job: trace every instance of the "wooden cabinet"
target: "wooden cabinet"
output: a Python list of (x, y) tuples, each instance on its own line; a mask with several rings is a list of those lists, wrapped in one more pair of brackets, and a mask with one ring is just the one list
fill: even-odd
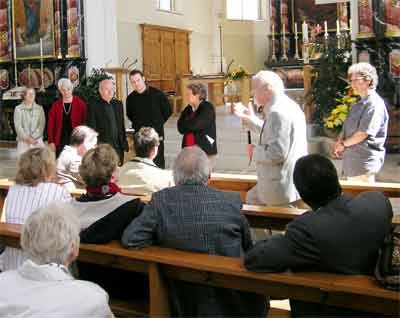
[(143, 58), (143, 71), (146, 78), (150, 85), (161, 89), (164, 91), (173, 91), (180, 95), (179, 86), (178, 82), (179, 78), (186, 75), (190, 75), (190, 58), (189, 39), (190, 31), (166, 27), (142, 24)]

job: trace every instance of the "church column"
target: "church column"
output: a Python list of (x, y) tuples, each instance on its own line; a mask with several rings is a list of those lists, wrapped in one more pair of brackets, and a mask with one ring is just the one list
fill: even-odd
[(108, 66), (115, 66), (119, 64), (118, 55), (117, 17), (116, 0), (85, 0), (85, 30), (87, 65), (87, 71), (89, 74), (92, 68), (98, 68)]

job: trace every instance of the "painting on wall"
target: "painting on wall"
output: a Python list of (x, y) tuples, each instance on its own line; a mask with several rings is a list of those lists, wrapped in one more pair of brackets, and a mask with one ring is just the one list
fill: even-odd
[(400, 0), (385, 0), (385, 11), (386, 25), (387, 29), (386, 32), (386, 36), (394, 37), (395, 36), (400, 36)]
[(337, 4), (326, 4), (316, 5), (314, 0), (292, 0), (292, 8), (293, 16), (292, 14), (293, 23), (300, 25), (305, 22), (310, 26), (308, 27), (314, 28), (318, 23), (320, 26), (324, 26), (324, 21), (327, 21), (329, 31), (330, 30), (336, 30), (336, 21), (338, 18), (338, 9)]
[(10, 46), (9, 23), (9, 8), (10, 0), (0, 0), (0, 62), (4, 62), (9, 61), (11, 57), (10, 50)]
[(372, 0), (359, 0), (358, 3), (358, 14), (359, 28), (359, 32), (358, 37), (361, 38), (366, 37), (370, 37), (374, 36), (373, 25), (373, 14), (374, 16), (373, 9)]
[(80, 19), (81, 15), (80, 4), (80, 0), (67, 0), (67, 12), (68, 30), (67, 34), (68, 40), (68, 57), (79, 57), (81, 54), (81, 23)]
[(43, 57), (54, 57), (55, 53), (54, 38), (54, 21), (53, 0), (12, 0), (13, 8), (13, 34), (15, 34), (16, 58), (20, 60), (25, 59), (39, 58), (41, 55), (40, 39), (42, 39), (42, 49)]

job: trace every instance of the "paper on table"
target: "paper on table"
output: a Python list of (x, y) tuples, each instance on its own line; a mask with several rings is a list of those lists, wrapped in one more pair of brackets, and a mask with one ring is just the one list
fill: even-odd
[(206, 136), (207, 140), (211, 143), (209, 144), (214, 144), (215, 140), (209, 136), (207, 134)]

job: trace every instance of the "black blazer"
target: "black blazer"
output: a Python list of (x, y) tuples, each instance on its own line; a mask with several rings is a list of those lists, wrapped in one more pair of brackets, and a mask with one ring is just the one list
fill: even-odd
[[(199, 146), (208, 155), (213, 155), (217, 154), (216, 125), (216, 116), (214, 108), (212, 104), (206, 101), (202, 101), (195, 113), (190, 105), (189, 105), (183, 110), (177, 123), (178, 131), (184, 135), (182, 141), (182, 148), (185, 147), (185, 136), (190, 133), (194, 133), (195, 144)], [(212, 138), (215, 142), (211, 142), (206, 136)]]
[[(250, 270), (260, 272), (281, 272), (289, 269), (295, 271), (306, 270), (324, 272), (333, 272), (347, 274), (372, 274), (377, 260), (378, 250), (391, 227), (391, 220), (393, 215), (391, 203), (381, 192), (374, 191), (362, 193), (354, 198), (349, 195), (344, 194), (316, 210), (308, 212), (290, 222), (284, 235), (275, 235), (266, 240), (259, 242), (245, 254), (245, 266)], [(344, 315), (349, 314), (349, 310), (334, 308), (322, 305), (291, 301), (292, 316), (311, 317), (325, 316), (329, 314)]]
[(118, 153), (122, 151), (128, 151), (129, 149), (126, 136), (124, 115), (123, 110), (123, 106), (121, 102), (115, 99), (110, 102), (113, 108), (115, 116), (117, 129), (117, 140), (112, 140), (112, 137), (110, 133), (110, 123), (105, 108), (109, 105), (103, 100), (101, 99), (89, 104), (88, 111), (88, 116), (87, 125), (99, 133), (98, 138), (99, 143), (107, 143), (113, 146)]

